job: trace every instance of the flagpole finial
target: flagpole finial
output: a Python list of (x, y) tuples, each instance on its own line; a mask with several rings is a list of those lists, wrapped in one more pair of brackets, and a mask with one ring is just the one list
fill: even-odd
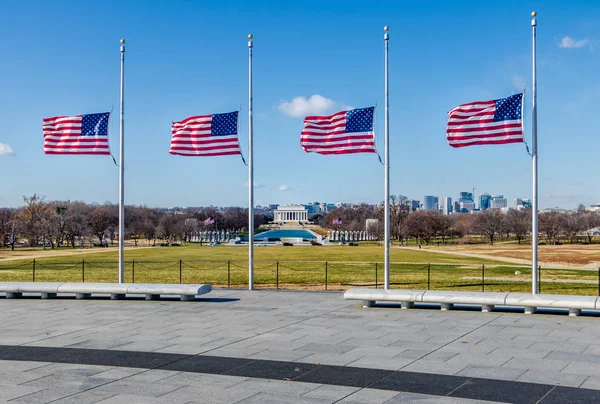
[(384, 32), (385, 30), (384, 39), (387, 40), (389, 39), (389, 33), (388, 35), (389, 27), (390, 26), (384, 26)]
[(249, 40), (252, 40), (253, 39), (253, 35), (251, 34), (249, 34), (248, 37)]
[(120, 41), (121, 45), (124, 45), (125, 43), (125, 39), (121, 39)]
[(534, 19), (537, 15), (537, 12), (533, 11), (531, 14), (531, 15)]

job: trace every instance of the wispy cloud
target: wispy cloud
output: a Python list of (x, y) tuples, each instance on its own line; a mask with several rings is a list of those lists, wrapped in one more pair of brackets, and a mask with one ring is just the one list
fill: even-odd
[(303, 96), (299, 96), (294, 98), (290, 101), (283, 100), (278, 108), (283, 113), (292, 117), (300, 117), (308, 115), (328, 113), (329, 112), (335, 112), (334, 110), (350, 109), (350, 107), (346, 105), (338, 103), (321, 95), (316, 94), (307, 98)]
[(10, 155), (14, 155), (15, 154), (13, 150), (9, 145), (2, 143), (0, 143), (0, 156)]
[(517, 74), (513, 74), (511, 78), (512, 83), (514, 87), (520, 90), (522, 90), (525, 86), (525, 79), (521, 76)]
[(589, 45), (591, 40), (587, 39), (576, 40), (568, 36), (564, 36), (559, 44), (560, 49), (561, 48), (581, 48)]
[[(264, 188), (265, 186), (264, 184), (260, 183), (259, 183), (255, 181), (254, 184), (254, 188)], [(247, 189), (249, 185), (249, 183), (247, 180), (244, 184), (244, 185)]]
[(282, 184), (284, 185), (280, 185), (277, 189), (279, 191), (288, 191), (292, 189), (286, 184)]

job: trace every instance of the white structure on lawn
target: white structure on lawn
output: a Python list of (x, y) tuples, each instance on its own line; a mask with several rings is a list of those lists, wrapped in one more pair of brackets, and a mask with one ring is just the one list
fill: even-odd
[(284, 206), (279, 206), (274, 212), (274, 223), (302, 222), (308, 222), (308, 213), (305, 207), (301, 205), (286, 205)]

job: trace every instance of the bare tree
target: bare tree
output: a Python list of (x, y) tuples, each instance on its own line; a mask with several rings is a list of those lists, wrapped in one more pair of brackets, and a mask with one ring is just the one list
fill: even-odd
[(508, 228), (512, 234), (516, 237), (519, 245), (529, 233), (531, 229), (531, 209), (526, 210), (513, 210), (509, 211), (506, 215), (506, 223)]
[(572, 213), (562, 214), (562, 221), (561, 219), (562, 228), (569, 240), (571, 244), (575, 243), (576, 239), (577, 233), (584, 230), (586, 226), (585, 219), (585, 213)]
[(588, 212), (584, 214), (584, 226), (586, 235), (590, 244), (591, 244), (595, 232), (598, 232), (600, 225), (600, 215), (595, 212)]
[(553, 211), (549, 212), (544, 212), (539, 215), (539, 230), (546, 234), (549, 243), (554, 244), (562, 229), (562, 215), (558, 212)]
[(476, 216), (475, 225), (477, 230), (486, 236), (492, 246), (495, 239), (498, 234), (502, 231), (504, 222), (504, 216), (500, 210), (496, 209), (490, 209), (480, 213)]
[(89, 215), (88, 224), (92, 233), (97, 237), (101, 246), (104, 246), (104, 239), (109, 226), (111, 223), (111, 218), (107, 208), (104, 206), (97, 206), (91, 210)]

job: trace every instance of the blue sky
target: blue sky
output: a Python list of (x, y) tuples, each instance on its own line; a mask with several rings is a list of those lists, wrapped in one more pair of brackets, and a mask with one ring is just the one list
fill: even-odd
[[(119, 38), (126, 38), (126, 203), (156, 206), (247, 205), (247, 169), (238, 157), (187, 158), (169, 155), (170, 123), (191, 115), (232, 111), (241, 107), (240, 142), (247, 155), (247, 34), (254, 33), (255, 199), (258, 204), (320, 201), (379, 202), (383, 200), (383, 167), (374, 155), (324, 156), (304, 153), (298, 144), (302, 121), (302, 111), (334, 112), (343, 106), (364, 107), (376, 104), (377, 145), (383, 155), (383, 25), (390, 25), (390, 112), (391, 192), (422, 200), (424, 194), (457, 198), (459, 192), (476, 188), (476, 193), (504, 194), (509, 200), (531, 197), (531, 160), (522, 144), (452, 149), (445, 141), (446, 112), (460, 103), (504, 97), (520, 91), (524, 83), (531, 90), (531, 11), (538, 11), (538, 122), (540, 165), (540, 207), (600, 203), (600, 180), (596, 170), (600, 143), (597, 98), (600, 88), (600, 4), (592, 1), (543, 1), (474, 2), (462, 8), (451, 2), (353, 1), (336, 2), (214, 1), (108, 1), (0, 2), (0, 176), (0, 206), (20, 206), (23, 195), (40, 194), (51, 200), (118, 201), (118, 170), (110, 158), (101, 156), (44, 156), (41, 117), (113, 111), (110, 127), (111, 148), (118, 158)], [(526, 135), (530, 143), (530, 96), (526, 108)], [(306, 101), (288, 105), (295, 97), (306, 97)]]

